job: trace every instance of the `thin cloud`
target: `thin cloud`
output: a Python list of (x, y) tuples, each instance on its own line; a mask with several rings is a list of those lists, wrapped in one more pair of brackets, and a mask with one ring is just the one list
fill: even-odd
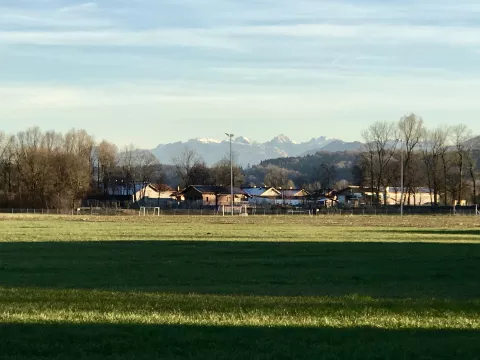
[[(435, 90), (430, 89), (426, 95), (419, 99), (417, 92), (431, 88), (432, 81), (419, 79), (413, 77), (401, 78), (394, 76), (386, 77), (370, 82), (368, 89), (357, 92), (366, 84), (358, 81), (351, 82), (348, 92), (340, 86), (333, 85), (328, 89), (316, 89), (312, 91), (299, 92), (300, 88), (296, 86), (281, 88), (269, 85), (259, 85), (247, 84), (243, 85), (185, 82), (158, 83), (154, 82), (139, 83), (135, 85), (124, 83), (90, 87), (57, 85), (19, 84), (0, 84), (0, 95), (4, 101), (3, 110), (7, 107), (60, 108), (103, 107), (137, 105), (154, 105), (159, 103), (175, 103), (185, 105), (197, 103), (217, 104), (221, 102), (231, 102), (240, 107), (247, 103), (260, 106), (263, 101), (280, 104), (284, 101), (303, 104), (313, 102), (308, 106), (314, 106), (319, 100), (325, 108), (330, 103), (347, 103), (356, 107), (370, 106), (379, 99), (383, 99), (384, 103), (399, 105), (406, 103), (414, 103), (419, 105), (435, 107), (445, 105), (444, 100), (450, 107), (460, 109), (464, 107), (480, 110), (478, 102), (473, 101), (480, 86), (480, 80), (436, 79), (433, 83)], [(418, 91), (413, 93), (405, 91), (413, 87)], [(299, 112), (303, 112), (302, 108), (297, 108)], [(382, 88), (375, 89), (382, 83)], [(452, 98), (452, 93), (458, 94)], [(441, 98), (443, 104), (438, 103)], [(375, 106), (383, 106), (379, 103)]]
[(96, 3), (92, 2), (87, 2), (85, 3), (78, 4), (76, 5), (66, 6), (59, 9), (58, 10), (59, 12), (64, 13), (92, 13), (92, 11), (94, 11), (98, 9), (98, 5)]
[(87, 3), (73, 7), (53, 9), (43, 8), (38, 9), (34, 8), (4, 7), (0, 7), (0, 28), (11, 27), (22, 29), (23, 28), (35, 28), (41, 30), (47, 30), (51, 28), (60, 29), (85, 28), (101, 28), (113, 25), (113, 21), (108, 17), (103, 17), (95, 12), (96, 6), (94, 3)]
[(217, 48), (236, 50), (242, 49), (232, 41), (226, 38), (211, 36), (200, 31), (157, 29), (156, 30), (134, 31), (117, 31), (113, 30), (95, 31), (0, 31), (0, 44), (41, 45), (70, 46), (149, 46), (153, 47), (162, 46), (175, 46)]
[(419, 26), (343, 25), (317, 24), (300, 24), (288, 26), (248, 26), (205, 28), (171, 28), (136, 31), (121, 30), (83, 31), (0, 31), (0, 43), (11, 44), (96, 46), (101, 45), (124, 46), (151, 46), (168, 45), (228, 48), (240, 50), (241, 40), (249, 40), (261, 41), (260, 37), (313, 38), (342, 39), (375, 43), (395, 42), (447, 44), (461, 46), (480, 45), (480, 28), (457, 27)]

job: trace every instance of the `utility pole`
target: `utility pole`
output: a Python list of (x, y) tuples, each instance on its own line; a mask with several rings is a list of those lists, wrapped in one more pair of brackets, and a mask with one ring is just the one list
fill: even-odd
[(234, 199), (233, 180), (233, 163), (232, 144), (232, 140), (235, 134), (225, 133), (229, 138), (230, 142), (230, 175), (231, 195), (231, 214), (233, 217), (234, 213)]

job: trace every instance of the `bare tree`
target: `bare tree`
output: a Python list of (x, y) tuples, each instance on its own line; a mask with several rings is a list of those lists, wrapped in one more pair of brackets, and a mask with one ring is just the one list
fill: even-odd
[(200, 156), (195, 150), (185, 147), (182, 153), (171, 159), (175, 167), (175, 171), (177, 175), (182, 181), (182, 186), (186, 187), (190, 185), (193, 185), (192, 180), (192, 169), (193, 169), (200, 164), (204, 163), (203, 159)]
[(478, 155), (479, 151), (480, 150), (475, 148), (471, 148), (469, 154), (468, 152), (467, 161), (469, 174), (472, 182), (472, 202), (473, 204), (477, 204), (477, 184), (478, 174), (476, 158)]
[[(231, 172), (230, 161), (229, 157), (225, 156), (225, 157), (214, 165), (212, 169), (212, 179), (215, 185), (224, 186), (230, 186), (231, 178)], [(245, 177), (241, 167), (235, 164), (236, 162), (235, 160), (236, 156), (233, 156), (233, 185), (238, 187), (242, 185), (244, 181)]]
[(160, 163), (156, 156), (152, 152), (148, 150), (139, 151), (137, 158), (139, 170), (138, 168), (140, 181), (145, 184), (156, 181), (155, 175), (159, 168)]
[(92, 154), (94, 142), (92, 137), (85, 130), (70, 130), (65, 136), (63, 158), (64, 165), (63, 182), (65, 183), (71, 208), (75, 207), (75, 200), (81, 198), (89, 191), (92, 178)]
[(26, 194), (28, 203), (34, 206), (39, 206), (44, 203), (45, 193), (45, 178), (49, 171), (49, 164), (47, 163), (43, 147), (44, 136), (38, 127), (33, 127), (17, 134), (15, 143), (16, 167), (19, 177), (19, 187), (20, 197), (23, 192)]
[(327, 162), (326, 164), (325, 162), (320, 164), (319, 168), (317, 171), (318, 181), (320, 182), (323, 189), (331, 189), (333, 185), (333, 183), (337, 173), (335, 165), (331, 162)]
[(459, 203), (462, 199), (462, 197), (465, 198), (464, 190), (464, 185), (465, 181), (464, 176), (465, 167), (468, 157), (470, 150), (467, 141), (471, 139), (472, 133), (470, 129), (464, 124), (460, 124), (453, 127), (451, 129), (452, 136), (455, 149), (456, 160), (455, 163), (457, 170), (458, 189), (455, 189), (457, 194), (457, 199)]
[(97, 169), (98, 183), (102, 185), (104, 194), (108, 194), (108, 188), (112, 185), (111, 181), (113, 174), (118, 162), (118, 149), (116, 145), (105, 140), (101, 141), (96, 148), (97, 160)]
[(193, 166), (190, 170), (188, 174), (188, 183), (191, 185), (195, 184), (198, 185), (210, 185), (212, 182), (211, 176), (211, 172), (210, 168), (206, 165), (206, 163), (202, 161), (195, 164)]
[(5, 200), (7, 205), (9, 203), (12, 184), (13, 156), (13, 137), (6, 135), (4, 132), (0, 131), (0, 171), (2, 176), (0, 178), (0, 201)]
[(404, 153), (403, 160), (403, 179), (401, 179), (401, 183), (403, 183), (407, 190), (408, 194), (408, 202), (410, 206), (411, 193), (415, 193), (416, 184), (413, 182), (417, 177), (412, 164), (412, 157), (413, 157), (417, 146), (420, 142), (424, 131), (423, 128), (423, 119), (414, 114), (410, 114), (400, 119), (398, 126), (401, 143), (400, 151)]
[(442, 161), (448, 148), (447, 141), (449, 130), (447, 127), (438, 127), (437, 129), (431, 130), (424, 130), (423, 135), (422, 148), (423, 160), (425, 165), (428, 184), (431, 191), (432, 202), (435, 206), (439, 205), (438, 200), (441, 191), (442, 185)]
[(289, 177), (289, 172), (288, 170), (275, 165), (269, 164), (266, 168), (266, 173), (264, 179), (264, 183), (268, 186), (279, 188), (291, 188), (295, 187), (293, 182)]
[(121, 169), (122, 175), (122, 181), (126, 188), (127, 193), (132, 193), (134, 196), (134, 201), (137, 202), (136, 195), (137, 188), (136, 186), (136, 182), (138, 166), (138, 151), (136, 147), (132, 144), (131, 144), (124, 147), (119, 155), (119, 165)]
[(384, 198), (386, 198), (386, 189), (388, 185), (387, 180), (387, 169), (395, 153), (399, 140), (397, 126), (395, 123), (383, 122), (377, 122), (368, 127), (368, 128), (361, 133), (366, 143), (364, 149), (365, 153), (363, 157), (368, 163), (367, 167), (370, 169), (372, 194), (374, 191), (378, 201), (382, 187), (384, 191)]

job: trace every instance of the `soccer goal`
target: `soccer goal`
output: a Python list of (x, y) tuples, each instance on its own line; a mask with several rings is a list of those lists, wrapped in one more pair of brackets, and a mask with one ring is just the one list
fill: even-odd
[(160, 207), (154, 207), (153, 212), (154, 217), (155, 215), (160, 216), (160, 211), (161, 213)]
[(242, 216), (248, 216), (249, 214), (248, 215), (248, 210), (247, 205), (242, 205), (240, 209), (240, 211), (239, 215)]
[(146, 207), (140, 207), (139, 214), (139, 216), (146, 216)]

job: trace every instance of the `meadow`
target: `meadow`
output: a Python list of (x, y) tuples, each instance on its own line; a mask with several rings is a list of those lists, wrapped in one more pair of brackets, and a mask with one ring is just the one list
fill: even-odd
[(0, 359), (348, 359), (480, 359), (480, 217), (316, 216), (195, 217), (181, 216), (142, 217), (38, 216), (0, 215)]

